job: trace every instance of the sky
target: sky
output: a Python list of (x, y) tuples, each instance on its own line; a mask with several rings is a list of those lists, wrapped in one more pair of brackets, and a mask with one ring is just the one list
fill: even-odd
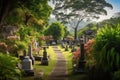
[(112, 4), (113, 8), (114, 9), (107, 9), (108, 15), (103, 15), (105, 16), (101, 15), (99, 20), (97, 22), (101, 21), (105, 19), (108, 19), (114, 15), (114, 13), (120, 12), (120, 0), (105, 0), (109, 3)]
[[(119, 12), (120, 12), (120, 0), (106, 0), (108, 3), (112, 4), (113, 8), (114, 9), (107, 9), (108, 15), (101, 15), (99, 19), (100, 20), (95, 20), (98, 22), (104, 20), (104, 19), (108, 19), (114, 15), (114, 13)], [(49, 5), (50, 3), (51, 7), (55, 8), (54, 7), (54, 6), (50, 1)]]

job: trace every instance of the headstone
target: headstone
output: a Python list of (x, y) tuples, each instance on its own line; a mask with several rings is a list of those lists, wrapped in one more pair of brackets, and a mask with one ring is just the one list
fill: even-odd
[(69, 42), (69, 48), (72, 48), (73, 46), (73, 42), (71, 42), (73, 41)]
[(74, 70), (73, 69), (74, 73), (85, 73), (86, 72), (85, 69), (85, 62), (86, 64), (84, 53), (84, 42), (82, 41), (80, 45), (80, 54), (81, 54), (78, 61), (76, 69), (75, 67)]
[(71, 52), (75, 52), (76, 50), (75, 46), (73, 44), (72, 47)]
[(33, 76), (34, 74), (33, 66), (32, 65), (32, 61), (29, 56), (25, 56), (25, 57), (22, 61), (21, 66), (22, 64), (22, 68), (25, 72), (25, 75), (29, 76)]
[(62, 41), (61, 46), (63, 48), (65, 48), (65, 45)]
[(32, 46), (30, 44), (28, 47), (28, 55), (32, 61), (32, 65), (34, 65), (34, 62), (35, 60), (32, 54)]
[(24, 50), (23, 53), (23, 57), (27, 56), (26, 50)]
[(65, 50), (66, 51), (68, 51), (68, 45), (66, 45)]
[(47, 56), (46, 47), (43, 47), (44, 51), (43, 53), (43, 57), (41, 63), (43, 65), (48, 65), (48, 60)]
[[(37, 50), (39, 46), (37, 41), (35, 39), (35, 47)], [(40, 51), (37, 52), (36, 50), (36, 54), (40, 53), (38, 52)]]

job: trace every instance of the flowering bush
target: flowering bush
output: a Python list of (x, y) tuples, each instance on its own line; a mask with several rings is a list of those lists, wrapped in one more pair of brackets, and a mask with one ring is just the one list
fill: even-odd
[(53, 36), (40, 36), (40, 39), (43, 40), (47, 41), (48, 39), (48, 41), (53, 40)]
[[(95, 41), (96, 40), (92, 39), (90, 40), (85, 44), (84, 45), (85, 56), (86, 58), (85, 57), (86, 61), (86, 65), (89, 66), (94, 64), (94, 57), (92, 53), (93, 49), (93, 44), (94, 46)], [(79, 47), (73, 54), (73, 58), (72, 59), (75, 64), (76, 64), (79, 58), (81, 53), (79, 52), (81, 52)]]
[(6, 52), (8, 45), (4, 42), (0, 42), (0, 52)]
[(78, 60), (80, 56), (80, 49), (79, 48), (74, 52), (73, 53), (73, 60)]
[(94, 43), (96, 42), (94, 41), (96, 40), (92, 39), (90, 40), (84, 45), (85, 53), (88, 54), (92, 51)]
[(15, 36), (17, 35), (13, 36), (8, 36), (7, 39), (11, 41), (16, 40), (20, 40), (20, 36)]
[[(89, 56), (90, 57), (91, 52), (93, 49), (92, 45), (93, 46), (95, 42), (95, 41), (96, 40), (93, 39), (89, 40), (85, 45), (84, 43), (84, 48), (86, 56)], [(76, 59), (78, 59), (80, 56), (80, 48), (78, 48), (73, 54), (73, 60)]]

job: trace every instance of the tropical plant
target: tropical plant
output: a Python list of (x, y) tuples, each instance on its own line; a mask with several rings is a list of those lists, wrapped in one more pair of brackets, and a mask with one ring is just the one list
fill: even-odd
[(21, 74), (20, 68), (19, 70), (17, 67), (18, 62), (19, 64), (19, 60), (16, 58), (9, 55), (8, 55), (1, 53), (0, 54), (0, 80), (20, 80)]
[(120, 70), (116, 71), (115, 71), (113, 75), (113, 80), (120, 80)]
[(95, 51), (94, 58), (96, 63), (96, 67), (103, 71), (104, 72), (111, 75), (112, 72), (113, 74), (115, 70), (116, 71), (120, 69), (120, 47), (119, 43), (120, 45), (120, 26), (119, 24), (116, 26), (107, 26), (107, 24), (104, 28), (100, 28), (97, 33), (95, 40), (94, 53)]

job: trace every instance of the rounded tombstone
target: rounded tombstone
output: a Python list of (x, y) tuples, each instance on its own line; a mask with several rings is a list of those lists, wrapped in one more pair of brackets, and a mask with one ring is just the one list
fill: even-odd
[(33, 70), (32, 63), (32, 61), (29, 56), (25, 56), (25, 57), (22, 61), (22, 69), (25, 70)]

